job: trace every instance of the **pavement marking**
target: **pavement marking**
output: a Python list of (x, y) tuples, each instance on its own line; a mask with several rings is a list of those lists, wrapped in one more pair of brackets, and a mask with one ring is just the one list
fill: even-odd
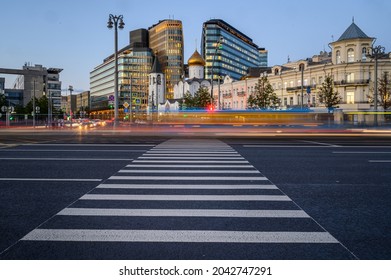
[(242, 146), (242, 147), (247, 148), (285, 148), (335, 148), (335, 146), (331, 146), (315, 145), (253, 145), (247, 144)]
[(83, 146), (102, 147), (133, 147), (137, 146), (146, 147), (154, 147), (157, 145), (155, 144), (76, 144), (78, 143), (72, 144), (46, 144), (38, 143), (36, 144), (23, 144), (20, 146)]
[(338, 154), (391, 154), (391, 152), (387, 152), (381, 151), (382, 152), (376, 151), (334, 151), (331, 153)]
[(323, 146), (337, 147), (341, 147), (342, 146), (328, 143), (319, 142), (315, 141), (302, 140), (299, 140), (297, 141), (306, 143), (315, 144)]
[(259, 174), (261, 173), (257, 170), (171, 170), (167, 169), (165, 170), (159, 169), (161, 170), (130, 170), (128, 169), (124, 170), (125, 169), (117, 171), (120, 173), (172, 173), (176, 174), (181, 173), (189, 174), (193, 173), (202, 174), (229, 174), (233, 173), (240, 174), (252, 174), (257, 173), (255, 174)]
[(26, 157), (12, 157), (14, 158), (8, 157), (0, 157), (0, 160), (28, 160), (47, 161), (131, 161), (134, 159), (126, 158), (80, 158), (44, 158), (38, 157), (40, 158)]
[(302, 210), (248, 210), (204, 209), (118, 209), (84, 208), (65, 208), (56, 215), (73, 216), (127, 216), (132, 217), (136, 216), (151, 217), (222, 217), (245, 218), (309, 218), (308, 214)]
[(227, 154), (209, 153), (205, 153), (201, 154), (195, 153), (152, 153), (146, 153), (146, 154), (139, 158), (147, 158), (145, 157), (152, 158), (157, 157), (162, 158), (164, 155), (164, 158), (181, 157), (191, 158), (196, 157), (207, 157), (226, 158), (233, 157), (237, 158), (242, 156), (238, 154)]
[(85, 179), (67, 178), (0, 178), (0, 181), (61, 181), (80, 182), (99, 182), (103, 180), (101, 179)]
[(220, 185), (201, 185), (189, 184), (191, 185), (177, 184), (174, 185), (170, 184), (114, 184), (101, 184), (96, 188), (103, 189), (278, 189), (278, 187), (274, 185), (252, 185), (248, 184), (244, 185), (226, 185), (228, 184)]
[(194, 165), (196, 164), (188, 165), (178, 164), (174, 165), (170, 164), (130, 164), (125, 167), (133, 168), (134, 167), (138, 168), (143, 167), (143, 168), (147, 167), (160, 168), (214, 168), (231, 169), (238, 168), (255, 169), (255, 167), (251, 165), (224, 165)]
[(217, 160), (219, 159), (224, 160), (228, 159), (229, 160), (233, 160), (242, 158), (241, 156), (231, 157), (212, 156), (207, 156), (194, 155), (190, 156), (141, 156), (137, 158), (140, 159), (168, 159), (166, 160), (173, 159), (192, 159), (199, 160), (197, 159), (208, 160)]
[(63, 149), (10, 149), (6, 150), (0, 150), (0, 151), (5, 152), (111, 152), (109, 153), (118, 152), (122, 153), (131, 152), (137, 152), (144, 153), (147, 151), (145, 150), (117, 150), (113, 149), (107, 150), (92, 150), (87, 149), (83, 150)]
[(133, 160), (133, 162), (138, 163), (250, 163), (246, 160), (223, 160), (225, 161), (219, 160), (201, 160), (197, 159), (189, 160), (148, 160), (144, 159), (140, 160), (136, 159), (138, 160)]
[(370, 160), (367, 162), (374, 163), (391, 163), (391, 160)]
[(191, 180), (191, 181), (195, 180), (197, 181), (202, 180), (211, 181), (211, 180), (215, 181), (219, 180), (228, 181), (262, 181), (269, 180), (265, 177), (248, 177), (226, 176), (204, 176), (200, 177), (180, 176), (112, 176), (108, 178), (111, 180), (169, 180), (171, 181), (176, 180), (180, 181)]
[(86, 194), (79, 199), (82, 200), (135, 200), (158, 201), (292, 201), (289, 197), (285, 195), (128, 195), (106, 194)]
[(339, 243), (330, 233), (326, 232), (261, 232), (239, 231), (194, 231), (172, 230), (98, 230), (76, 229), (35, 229), (20, 240), (25, 241), (62, 241), (85, 242), (172, 242), (179, 243), (177, 242), (237, 243)]
[(236, 152), (230, 151), (212, 151), (214, 152), (206, 151), (185, 151), (171, 150), (165, 151), (167, 150), (162, 151), (158, 151), (154, 149), (146, 152), (146, 154), (160, 154), (158, 155), (170, 153), (173, 154), (181, 154), (184, 152), (186, 152), (188, 154), (209, 154), (211, 153), (221, 155), (225, 155), (225, 154), (229, 155), (234, 154), (239, 154), (235, 151)]

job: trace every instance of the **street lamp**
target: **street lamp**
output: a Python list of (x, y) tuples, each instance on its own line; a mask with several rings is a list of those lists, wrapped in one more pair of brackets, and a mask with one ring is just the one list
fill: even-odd
[(373, 47), (369, 47), (367, 51), (367, 56), (371, 58), (374, 58), (375, 62), (375, 71), (374, 76), (375, 74), (374, 81), (374, 110), (377, 111), (378, 103), (378, 58), (380, 58), (384, 56), (385, 54), (385, 47), (378, 45), (380, 46)]
[(111, 14), (110, 13), (109, 18), (109, 19), (107, 23), (107, 28), (112, 29), (114, 25), (114, 28), (115, 32), (114, 43), (115, 51), (114, 56), (115, 60), (114, 87), (114, 127), (118, 126), (119, 113), (118, 112), (119, 107), (118, 86), (118, 28), (123, 29), (125, 24), (123, 21), (123, 15), (115, 16)]
[(221, 46), (223, 42), (224, 39), (221, 35), (216, 43), (215, 51), (213, 55), (212, 63), (211, 68), (211, 99), (213, 103), (213, 81), (214, 67), (215, 57), (217, 53), (218, 48), (221, 48)]
[(72, 128), (73, 119), (72, 104), (72, 96), (73, 86), (69, 85), (68, 89), (70, 93), (70, 128)]

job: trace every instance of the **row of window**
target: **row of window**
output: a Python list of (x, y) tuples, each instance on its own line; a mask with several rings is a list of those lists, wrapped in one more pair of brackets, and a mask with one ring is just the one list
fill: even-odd
[[(355, 52), (353, 48), (349, 48), (347, 51), (347, 63), (351, 63), (355, 62)], [(361, 59), (362, 61), (366, 61), (367, 52), (367, 48), (365, 47), (362, 48)], [(342, 51), (338, 50), (336, 52), (336, 63), (338, 64), (342, 63), (341, 58), (341, 52)]]

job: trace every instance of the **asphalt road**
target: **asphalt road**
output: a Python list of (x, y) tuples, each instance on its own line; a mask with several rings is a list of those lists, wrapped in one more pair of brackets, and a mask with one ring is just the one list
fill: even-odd
[(111, 133), (93, 134), (18, 134), (0, 135), (0, 259), (338, 259), (391, 259), (391, 203), (391, 144), (388, 137), (271, 137), (235, 138), (145, 137)]

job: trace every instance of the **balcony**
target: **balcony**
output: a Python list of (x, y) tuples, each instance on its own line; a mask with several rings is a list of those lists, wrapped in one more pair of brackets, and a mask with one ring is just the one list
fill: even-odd
[(369, 79), (361, 79), (357, 80), (352, 80), (354, 81), (348, 80), (350, 81), (346, 80), (334, 81), (334, 85), (339, 86), (347, 86), (364, 85), (368, 85), (370, 81)]

